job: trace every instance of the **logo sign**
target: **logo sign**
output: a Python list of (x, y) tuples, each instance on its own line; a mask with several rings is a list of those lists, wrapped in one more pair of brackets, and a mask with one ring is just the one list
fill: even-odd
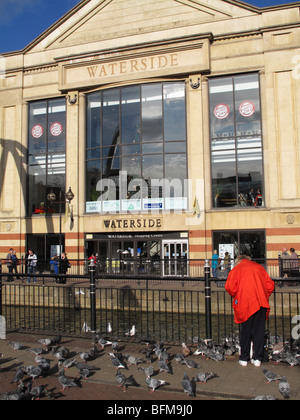
[(228, 117), (230, 112), (229, 106), (225, 104), (219, 104), (215, 107), (214, 112), (214, 114), (217, 119), (224, 119)]
[(50, 128), (50, 133), (54, 136), (58, 136), (62, 133), (63, 129), (62, 124), (58, 122), (56, 122), (52, 124)]
[(42, 126), (38, 124), (36, 125), (32, 128), (32, 136), (37, 139), (41, 137), (42, 136), (44, 131)]
[(240, 114), (245, 117), (250, 117), (254, 114), (255, 110), (255, 105), (250, 101), (245, 101), (240, 105), (239, 110)]

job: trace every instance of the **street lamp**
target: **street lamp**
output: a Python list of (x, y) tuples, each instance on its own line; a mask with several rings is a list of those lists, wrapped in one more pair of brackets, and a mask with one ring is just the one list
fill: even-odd
[[(59, 252), (61, 256), (62, 248), (62, 222), (61, 215), (62, 211), (61, 207), (62, 203), (62, 192), (60, 189), (59, 194), (59, 216), (60, 220), (59, 235)], [(56, 201), (57, 197), (55, 193), (52, 190), (47, 196), (47, 200), (52, 204)], [(69, 203), (70, 204), (74, 197), (74, 192), (73, 194), (72, 190), (70, 186), (69, 189), (65, 196)], [(73, 221), (73, 217), (71, 214), (71, 221)]]

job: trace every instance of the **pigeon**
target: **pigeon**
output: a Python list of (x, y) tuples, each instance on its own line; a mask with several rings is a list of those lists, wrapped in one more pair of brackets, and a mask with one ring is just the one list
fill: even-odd
[(82, 328), (82, 331), (85, 333), (87, 333), (91, 331), (91, 329), (87, 324), (85, 321)]
[(35, 387), (31, 389), (29, 394), (32, 400), (39, 400), (44, 394), (44, 392), (48, 385), (40, 385), (42, 386)]
[(144, 361), (134, 356), (132, 356), (127, 354), (124, 356), (125, 360), (127, 360), (129, 366), (134, 365), (136, 365), (140, 363), (144, 363)]
[(288, 382), (287, 381), (286, 377), (283, 376), (280, 382), (279, 383), (279, 391), (285, 400), (290, 398), (290, 386)]
[(256, 397), (252, 400), (277, 400), (277, 398), (273, 396), (272, 396), (261, 395)]
[(182, 353), (184, 357), (188, 357), (191, 353), (191, 351), (184, 342), (183, 344), (182, 342)]
[(41, 348), (31, 348), (33, 349), (28, 349), (28, 352), (32, 352), (33, 353), (37, 356), (42, 355), (48, 352), (45, 349)]
[(110, 345), (112, 345), (112, 342), (100, 337), (98, 339), (98, 343), (101, 347), (102, 351), (105, 347), (105, 346)]
[(68, 359), (62, 362), (61, 364), (60, 360), (58, 364), (60, 366), (62, 365), (65, 370), (66, 368), (66, 370), (70, 368), (75, 365), (76, 361), (75, 357), (74, 359)]
[(51, 347), (60, 343), (63, 336), (59, 335), (58, 336), (52, 339), (47, 338), (38, 340), (36, 341), (46, 347)]
[(174, 355), (174, 360), (178, 363), (182, 363), (185, 359), (183, 355), (184, 354), (178, 353)]
[(195, 390), (196, 392), (196, 384), (193, 380), (191, 381), (188, 377), (186, 373), (185, 371), (183, 381), (182, 380), (182, 385), (184, 392), (188, 394), (191, 397), (196, 397)]
[(12, 381), (10, 382), (13, 383), (17, 383), (21, 382), (23, 378), (25, 375), (25, 370), (21, 367), (19, 367)]
[(268, 369), (263, 369), (263, 372), (265, 377), (267, 381), (267, 383), (269, 383), (273, 381), (277, 381), (276, 382), (282, 379), (283, 378), (279, 375), (271, 371), (266, 370)]
[(71, 379), (65, 376), (64, 369), (60, 369), (59, 374), (59, 381), (62, 386), (63, 386), (62, 390), (60, 390), (60, 392), (64, 391), (70, 387), (77, 387), (78, 385)]
[(112, 332), (112, 327), (110, 322), (108, 322), (108, 325), (107, 330), (108, 334), (111, 334)]
[(111, 346), (113, 351), (117, 351), (119, 348), (119, 344), (116, 342), (112, 342)]
[(10, 345), (14, 351), (18, 351), (23, 349), (24, 347), (22, 343), (16, 342), (9, 342), (8, 345)]
[(117, 369), (126, 369), (126, 368), (122, 362), (112, 353), (109, 353), (109, 355), (111, 359), (112, 363), (115, 367)]
[(26, 385), (22, 382), (21, 382), (18, 387), (16, 391), (13, 391), (5, 393), (0, 395), (0, 400), (11, 400), (15, 401), (28, 400), (30, 399), (30, 393), (32, 385), (31, 381), (26, 388)]
[(42, 367), (38, 366), (29, 366), (24, 368), (27, 374), (28, 375), (34, 380), (39, 377), (43, 376), (43, 371)]
[(148, 386), (148, 387), (152, 388), (152, 389), (151, 393), (155, 392), (155, 391), (158, 387), (163, 386), (167, 384), (167, 382), (163, 380), (159, 380), (154, 378), (147, 377), (146, 379), (146, 383)]
[(201, 372), (197, 374), (197, 376), (192, 379), (194, 382), (198, 382), (206, 384), (208, 380), (219, 376), (215, 373), (213, 372), (203, 373), (205, 372)]
[(118, 369), (116, 373), (116, 379), (119, 384), (120, 387), (123, 387), (123, 391), (126, 392), (127, 387), (130, 386), (139, 386), (133, 377), (133, 375), (127, 378), (126, 376), (122, 374), (120, 370)]
[(126, 332), (125, 335), (127, 336), (134, 337), (136, 334), (136, 328), (134, 324), (131, 329), (129, 330), (131, 331)]
[(166, 361), (162, 360), (160, 360), (159, 363), (159, 372), (163, 372), (171, 374), (173, 374), (172, 370), (171, 365), (169, 365)]
[(191, 359), (184, 359), (182, 362), (182, 364), (187, 364), (185, 365), (189, 368), (201, 368), (201, 366), (193, 360)]
[(170, 356), (165, 349), (160, 353), (160, 357), (159, 358), (160, 360), (164, 360), (165, 362), (169, 362), (168, 361), (170, 358)]
[(153, 366), (149, 365), (151, 366), (145, 368), (141, 367), (137, 369), (141, 371), (147, 376), (150, 377), (154, 374), (154, 370)]

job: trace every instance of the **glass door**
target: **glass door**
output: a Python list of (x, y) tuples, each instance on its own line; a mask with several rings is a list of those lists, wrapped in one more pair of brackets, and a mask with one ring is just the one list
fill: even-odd
[(188, 276), (188, 241), (175, 240), (173, 241), (163, 241), (163, 276)]

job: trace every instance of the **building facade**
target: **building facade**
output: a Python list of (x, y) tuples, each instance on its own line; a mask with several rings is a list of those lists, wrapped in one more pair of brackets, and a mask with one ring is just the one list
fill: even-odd
[[(79, 4), (23, 50), (2, 55), (4, 68), (0, 75), (0, 251), (3, 259), (11, 246), (21, 255), (32, 247), (40, 258), (50, 259), (60, 244), (72, 259), (83, 259), (97, 252), (99, 258), (117, 260), (126, 254), (131, 258), (162, 259), (196, 259), (211, 258), (213, 250), (229, 249), (234, 254), (247, 251), (255, 258), (276, 258), (283, 247), (300, 248), (300, 2), (260, 9), (236, 0), (82, 0)], [(70, 204), (65, 195), (71, 186), (74, 196)]]

